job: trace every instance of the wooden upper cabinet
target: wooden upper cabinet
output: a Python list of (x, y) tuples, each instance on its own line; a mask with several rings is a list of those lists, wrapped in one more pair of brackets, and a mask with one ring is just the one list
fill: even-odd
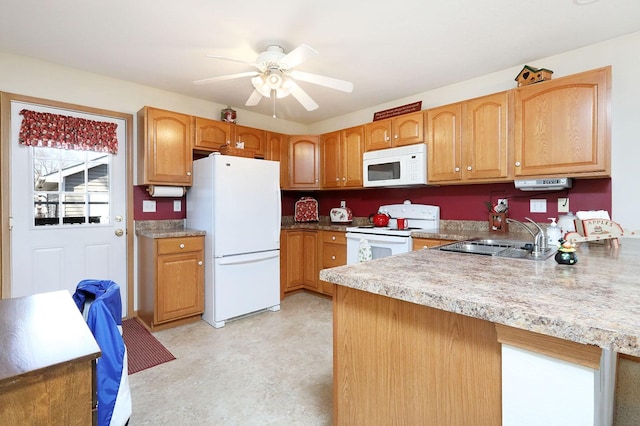
[(499, 93), (445, 106), (427, 110), (428, 182), (468, 183), (472, 181), (499, 181), (509, 178), (508, 169), (509, 161), (508, 150), (510, 122), (509, 103), (509, 92)]
[(424, 142), (424, 113), (420, 111), (384, 120), (375, 121), (365, 125), (365, 151), (369, 151)]
[(226, 122), (198, 117), (195, 117), (195, 130), (194, 149), (202, 149), (210, 151), (214, 151), (219, 150), (221, 146), (231, 142), (231, 133), (230, 124)]
[(284, 189), (288, 188), (288, 153), (285, 135), (278, 133), (266, 131), (266, 143), (265, 160), (279, 161), (280, 165), (280, 187)]
[(426, 111), (428, 135), (427, 136), (427, 146), (428, 150), (427, 163), (428, 182), (451, 181), (460, 180), (462, 176), (460, 166), (462, 158), (461, 134), (462, 128), (461, 122), (462, 118), (462, 105), (457, 103), (436, 108), (430, 109)]
[(320, 139), (322, 171), (322, 188), (336, 188), (341, 186), (342, 174), (341, 143), (341, 132), (338, 131), (322, 135)]
[(341, 156), (342, 186), (352, 188), (363, 187), (363, 159), (365, 132), (364, 126), (356, 126), (351, 128), (346, 129), (341, 132)]
[(462, 105), (462, 123), (463, 127), (462, 144), (462, 180), (494, 180), (505, 179), (509, 177), (508, 168), (509, 164), (508, 149), (510, 123), (509, 102), (510, 92), (502, 92), (466, 101)]
[(424, 142), (424, 112), (420, 111), (396, 117), (392, 119), (392, 146), (398, 146), (409, 145)]
[(320, 161), (319, 136), (290, 136), (288, 146), (289, 162), (289, 188), (318, 189), (320, 186)]
[(514, 176), (609, 176), (611, 171), (610, 160), (610, 110), (611, 66), (582, 73), (521, 87), (515, 90), (515, 133), (514, 137), (515, 163)]
[(244, 126), (236, 125), (232, 125), (233, 132), (232, 141), (232, 145), (236, 142), (244, 142), (244, 149), (251, 149), (255, 151), (255, 156), (261, 158), (265, 158), (266, 144), (266, 134), (264, 130)]
[(190, 186), (192, 182), (192, 125), (191, 116), (150, 107), (145, 107), (138, 112), (138, 151), (137, 155), (138, 167), (138, 185), (145, 185), (154, 184), (169, 185)]

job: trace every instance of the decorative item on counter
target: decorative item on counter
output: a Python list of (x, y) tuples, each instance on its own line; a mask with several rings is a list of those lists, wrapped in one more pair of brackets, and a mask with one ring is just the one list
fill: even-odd
[(331, 222), (336, 223), (351, 223), (353, 219), (352, 212), (350, 208), (346, 207), (346, 202), (341, 200), (341, 207), (335, 208), (330, 209), (330, 218)]
[(236, 123), (236, 119), (237, 115), (235, 110), (234, 110), (228, 106), (224, 109), (221, 112), (221, 120), (225, 122), (234, 123)]
[(560, 246), (554, 258), (557, 263), (560, 264), (573, 265), (577, 263), (578, 259), (575, 252), (576, 250), (572, 243), (561, 238), (560, 242)]
[(506, 220), (508, 210), (508, 206), (502, 203), (494, 204), (488, 201), (485, 204), (489, 211), (489, 229), (491, 232), (502, 233), (508, 233), (508, 224)]
[(319, 220), (318, 209), (318, 201), (311, 197), (302, 197), (295, 203), (295, 207), (294, 218), (295, 222), (316, 222)]
[(576, 231), (575, 222), (576, 216), (571, 212), (567, 212), (567, 214), (558, 216), (557, 224), (560, 229), (563, 236), (567, 234), (568, 232), (572, 232)]
[(376, 227), (384, 227), (388, 225), (389, 223), (390, 217), (387, 213), (378, 212), (378, 213), (370, 215), (369, 217), (369, 221)]
[(553, 71), (543, 68), (538, 69), (525, 65), (523, 69), (519, 72), (515, 79), (518, 84), (518, 87), (540, 82), (547, 80), (551, 80)]

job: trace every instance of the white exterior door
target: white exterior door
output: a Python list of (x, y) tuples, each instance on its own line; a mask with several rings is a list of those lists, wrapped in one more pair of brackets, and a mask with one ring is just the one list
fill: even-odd
[[(123, 316), (127, 313), (126, 194), (126, 120), (13, 101), (11, 105), (11, 144), (10, 148), (11, 168), (11, 282), (10, 297), (17, 297), (58, 290), (68, 290), (72, 295), (79, 281), (86, 279), (112, 280), (121, 286)], [(117, 123), (117, 135), (120, 147), (117, 155), (94, 152), (19, 146), (18, 137), (22, 116), (18, 113), (23, 109)]]

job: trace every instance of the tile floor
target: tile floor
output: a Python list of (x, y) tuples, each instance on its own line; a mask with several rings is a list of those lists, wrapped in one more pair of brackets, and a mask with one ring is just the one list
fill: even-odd
[(265, 312), (227, 323), (223, 328), (215, 329), (203, 321), (153, 333), (177, 359), (130, 376), (133, 410), (129, 426), (149, 425), (330, 425), (332, 421), (332, 312), (330, 300), (307, 293), (297, 293), (283, 300), (280, 312)]

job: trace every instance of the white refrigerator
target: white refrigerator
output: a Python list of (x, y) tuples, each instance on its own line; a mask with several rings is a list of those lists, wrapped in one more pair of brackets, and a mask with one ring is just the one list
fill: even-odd
[(279, 180), (279, 162), (223, 155), (216, 153), (193, 162), (193, 185), (187, 192), (187, 227), (206, 231), (205, 240), (205, 306), (203, 320), (217, 328), (223, 327), (228, 320), (266, 309), (277, 312), (280, 308), (280, 249), (281, 203)]

